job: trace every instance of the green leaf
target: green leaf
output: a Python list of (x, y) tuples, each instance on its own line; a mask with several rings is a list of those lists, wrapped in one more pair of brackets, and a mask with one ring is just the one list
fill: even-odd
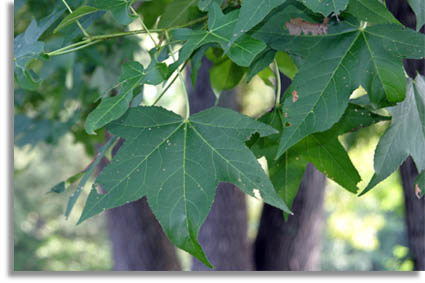
[(416, 16), (416, 29), (418, 32), (425, 23), (425, 1), (421, 0), (408, 0), (410, 6), (414, 12)]
[(332, 12), (338, 15), (339, 13), (347, 8), (347, 3), (348, 5), (349, 0), (297, 0), (302, 3), (311, 10), (316, 13), (320, 13), (326, 17), (327, 16)]
[(192, 85), (195, 86), (196, 81), (198, 73), (199, 70), (202, 64), (202, 60), (207, 50), (210, 46), (209, 45), (205, 45), (195, 51), (191, 59), (191, 77)]
[(55, 28), (54, 33), (58, 32), (60, 30), (66, 26), (67, 26), (75, 22), (80, 18), (98, 11), (98, 9), (93, 7), (87, 6), (81, 6), (65, 17), (57, 27)]
[(109, 1), (101, 0), (89, 0), (87, 4), (91, 6), (101, 10), (106, 10), (110, 11), (114, 18), (117, 22), (123, 25), (127, 25), (131, 23), (136, 17), (137, 16), (131, 15), (129, 13), (129, 9), (130, 5), (135, 1), (133, 0), (107, 0)]
[(225, 49), (228, 50), (231, 45), (239, 38), (245, 33), (262, 21), (273, 9), (285, 3), (287, 0), (244, 0), (241, 5), (240, 12), (238, 19), (233, 31), (233, 36)]
[(416, 195), (419, 199), (422, 198), (425, 194), (425, 171), (422, 171), (417, 177), (415, 181), (415, 191)]
[(57, 184), (47, 192), (50, 193), (54, 193), (52, 192), (59, 194), (65, 192), (69, 187), (71, 185), (77, 181), (84, 175), (85, 171), (84, 169), (84, 171), (80, 172)]
[(118, 95), (103, 99), (96, 109), (89, 114), (86, 120), (85, 126), (87, 133), (94, 134), (94, 131), (119, 118), (126, 112), (133, 97), (133, 91), (136, 87), (145, 83), (156, 85), (165, 80), (168, 72), (165, 64), (159, 64), (153, 57), (151, 63), (145, 71), (143, 67), (140, 63), (133, 61), (126, 63), (123, 67), (119, 82), (122, 86)]
[[(263, 156), (267, 158), (270, 178), (277, 192), (288, 205), (291, 206), (299, 188), (306, 167), (308, 163), (313, 163), (317, 169), (352, 193), (356, 193), (358, 189), (357, 184), (361, 179), (344, 148), (338, 140), (338, 136), (356, 130), (360, 128), (369, 126), (377, 122), (390, 119), (387, 117), (381, 116), (370, 112), (366, 109), (352, 104), (350, 104), (340, 121), (327, 131), (320, 133), (316, 133), (306, 137), (288, 150), (278, 160), (274, 160), (275, 155), (278, 148), (279, 138), (278, 134), (262, 138), (254, 137), (252, 142), (251, 148), (258, 157)], [(261, 117), (260, 121), (270, 125), (279, 130), (283, 129), (282, 119), (285, 115), (280, 109), (276, 109)]]
[(218, 93), (223, 91), (232, 89), (237, 86), (246, 72), (246, 68), (241, 67), (232, 62), (231, 60), (227, 59), (220, 63), (213, 66), (210, 70), (210, 79), (212, 88)]
[(278, 65), (280, 71), (292, 80), (293, 80), (295, 76), (298, 71), (297, 67), (288, 53), (284, 52), (277, 52), (275, 58)]
[(59, 194), (64, 192), (66, 189), (65, 185), (65, 181), (63, 181), (59, 183), (50, 189), (48, 193), (55, 193)]
[(224, 0), (199, 0), (198, 4), (198, 8), (202, 11), (208, 11), (209, 7), (213, 4), (211, 3), (216, 3), (217, 5), (221, 5), (223, 1)]
[[(210, 43), (218, 43), (224, 50), (231, 39), (234, 26), (237, 20), (239, 11), (235, 10), (229, 13), (224, 15), (219, 6), (215, 3), (213, 3), (208, 14), (208, 31), (200, 30), (191, 30), (187, 29), (174, 31), (173, 34), (174, 39), (185, 40), (186, 41), (179, 54), (179, 60), (175, 65), (179, 65), (189, 58), (194, 51), (203, 45)], [(246, 67), (250, 65), (258, 54), (266, 48), (266, 45), (261, 41), (253, 39), (251, 36), (245, 34), (235, 41), (229, 50), (228, 57), (238, 65)]]
[(177, 26), (185, 24), (192, 20), (195, 13), (195, 16), (198, 10), (196, 6), (198, 0), (175, 0), (170, 2), (165, 10), (164, 14), (162, 15), (158, 24), (158, 28), (168, 28)]
[(353, 15), (357, 18), (361, 20), (367, 21), (368, 23), (379, 24), (394, 23), (399, 24), (398, 20), (394, 17), (390, 11), (378, 0), (350, 0), (347, 10), (347, 12)]
[[(278, 156), (282, 155), (285, 151), (307, 135), (328, 129), (339, 120), (347, 105), (351, 93), (361, 85), (367, 92), (371, 101), (379, 107), (391, 105), (404, 99), (405, 93), (405, 77), (401, 58), (421, 58), (425, 57), (424, 35), (405, 28), (400, 25), (377, 25), (359, 29), (358, 22), (350, 19), (346, 21), (329, 25), (327, 34), (315, 36), (308, 34), (290, 35), (287, 29), (278, 25), (278, 21), (291, 18), (295, 12), (293, 8), (289, 7), (274, 15), (261, 27), (254, 32), (253, 37), (267, 41), (272, 48), (301, 55), (305, 58), (305, 62), (296, 75), (290, 87), (284, 95), (285, 99), (282, 108), (287, 114), (285, 121), (286, 126), (283, 131)], [(300, 99), (293, 100), (294, 95)]]
[(102, 146), (96, 156), (93, 162), (82, 172), (68, 179), (67, 182), (71, 181), (76, 181), (82, 174), (82, 177), (79, 183), (75, 192), (70, 196), (65, 213), (65, 217), (68, 218), (85, 185), (89, 179), (95, 169), (110, 147), (117, 141), (118, 137), (115, 136), (110, 138), (107, 143)]
[(40, 81), (37, 75), (33, 71), (28, 69), (29, 64), (35, 59), (39, 59), (44, 51), (44, 42), (38, 41), (40, 37), (63, 13), (66, 9), (54, 9), (52, 13), (38, 22), (33, 20), (27, 28), (25, 32), (15, 37), (14, 42), (14, 76), (20, 87), (30, 90), (35, 90), (38, 88)]
[(256, 75), (262, 71), (266, 68), (270, 67), (269, 66), (273, 61), (275, 57), (276, 51), (272, 49), (268, 48), (267, 48), (257, 56), (250, 66), (249, 69), (248, 77), (248, 81), (249, 81)]
[(172, 243), (196, 257), (208, 266), (212, 267), (205, 256), (197, 240), (199, 229), (207, 216), (213, 202), (217, 185), (221, 182), (233, 183), (250, 196), (260, 197), (267, 203), (289, 212), (285, 204), (275, 192), (270, 181), (250, 150), (244, 145), (244, 141), (255, 132), (259, 132), (261, 136), (277, 133), (274, 129), (231, 110), (214, 107), (194, 115), (188, 120), (184, 120), (176, 114), (159, 107), (137, 107), (129, 110), (125, 116), (109, 125), (108, 130), (126, 140), (114, 159), (101, 173), (96, 181), (105, 190), (107, 194), (98, 194), (95, 189), (91, 191), (79, 222), (108, 209), (119, 206), (146, 196), (150, 207)]
[(425, 170), (425, 122), (423, 109), (425, 109), (425, 83), (424, 78), (418, 75), (415, 82), (409, 80), (407, 88), (406, 99), (397, 105), (389, 109), (393, 117), (391, 125), (380, 139), (375, 151), (374, 162), (375, 173), (368, 185), (361, 194), (362, 195), (366, 193), (396, 170), (409, 155), (413, 158), (419, 172)]

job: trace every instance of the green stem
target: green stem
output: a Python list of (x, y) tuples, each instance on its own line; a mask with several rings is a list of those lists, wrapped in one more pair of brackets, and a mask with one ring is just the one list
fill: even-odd
[(275, 74), (276, 78), (276, 101), (275, 106), (278, 107), (280, 106), (281, 88), (281, 82), (279, 68), (276, 59), (274, 59)]
[[(179, 76), (180, 75), (176, 75), (170, 82), (161, 92), (154, 102), (153, 102), (152, 106), (156, 105), (156, 104), (163, 96), (173, 84)], [(184, 70), (185, 67), (188, 62), (187, 60), (183, 65), (180, 71), (180, 72)]]
[[(187, 90), (185, 84), (185, 82), (181, 73), (180, 69), (177, 69), (178, 75), (179, 78), (182, 84), (183, 92), (185, 97), (186, 109), (186, 120), (188, 120), (190, 116), (190, 109), (189, 98)], [(173, 52), (173, 48), (171, 44), (170, 45), (170, 49), (173, 60), (175, 62), (177, 61), (175, 57)], [(170, 42), (170, 39), (167, 31), (166, 30), (165, 34), (167, 42)]]
[(47, 53), (46, 55), (50, 56), (54, 56), (61, 55), (74, 52), (76, 51), (87, 47), (98, 43), (102, 41), (100, 40), (93, 40), (95, 41), (90, 41), (86, 44), (76, 47), (77, 48), (68, 49), (61, 51), (57, 50), (52, 52)]
[[(90, 38), (90, 36), (84, 28), (80, 23), (78, 20), (76, 22), (78, 26), (83, 33), (85, 37)], [(66, 1), (67, 0), (62, 0), (62, 1), (70, 13), (72, 14), (72, 12), (73, 12), (71, 8)]]
[[(178, 28), (182, 28), (202, 21), (206, 19), (206, 17), (202, 17), (195, 20), (182, 25), (173, 27), (166, 29), (152, 29), (148, 31), (144, 29), (125, 32), (116, 33), (103, 35), (96, 35), (92, 36), (88, 39), (84, 39), (84, 40), (61, 48), (48, 53), (45, 55), (52, 56), (59, 55), (75, 51), (76, 50), (84, 48), (93, 44), (86, 44), (94, 40), (96, 44), (101, 41), (119, 37), (148, 33), (152, 34), (153, 33), (164, 33)], [(73, 47), (79, 46), (84, 44), (84, 47), (76, 49)]]
[(141, 17), (131, 5), (130, 8), (130, 9), (135, 16), (137, 16), (139, 21), (144, 29), (147, 33), (150, 38), (154, 44), (157, 50), (159, 50), (159, 46), (155, 39), (153, 37), (149, 30), (144, 23), (143, 19)]

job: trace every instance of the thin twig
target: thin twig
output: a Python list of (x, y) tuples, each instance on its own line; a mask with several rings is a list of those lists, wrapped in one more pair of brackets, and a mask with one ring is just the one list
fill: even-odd
[[(90, 36), (84, 28), (77, 19), (76, 23), (80, 29), (83, 33), (85, 37), (90, 38)], [(62, 0), (62, 1), (70, 13), (72, 14), (72, 12), (73, 12), (71, 8), (66, 1), (67, 0)]]

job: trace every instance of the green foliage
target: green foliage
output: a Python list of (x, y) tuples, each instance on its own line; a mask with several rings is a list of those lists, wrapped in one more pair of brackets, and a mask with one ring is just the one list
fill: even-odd
[(38, 24), (34, 19), (24, 33), (19, 34), (14, 40), (14, 70), (15, 78), (20, 87), (30, 90), (35, 90), (39, 85), (40, 81), (36, 73), (29, 68), (30, 63), (35, 59), (40, 59), (44, 51), (45, 43), (38, 40), (43, 33), (61, 16), (65, 9), (55, 9), (50, 15), (40, 20)]
[(424, 78), (418, 75), (415, 81), (409, 80), (407, 88), (406, 97), (404, 101), (393, 107), (388, 109), (393, 117), (391, 125), (380, 139), (375, 152), (374, 163), (375, 174), (362, 194), (364, 194), (395, 171), (408, 156), (411, 155), (419, 171), (425, 170), (425, 121), (424, 117), (425, 101), (425, 82)]
[[(195, 50), (203, 45), (210, 43), (218, 43), (224, 50), (232, 38), (233, 30), (239, 15), (238, 9), (227, 14), (223, 14), (219, 6), (213, 3), (208, 13), (208, 31), (200, 30), (192, 30), (181, 33), (175, 32), (174, 38), (180, 40), (186, 40), (186, 41), (179, 54), (179, 63), (183, 62), (188, 59), (193, 52)], [(266, 45), (261, 41), (253, 39), (250, 35), (244, 34), (231, 46), (227, 55), (237, 64), (245, 67), (250, 65), (258, 54), (265, 49)]]
[(56, 32), (69, 25), (76, 22), (79, 19), (87, 15), (89, 15), (97, 11), (98, 11), (98, 9), (94, 7), (88, 6), (80, 6), (80, 7), (65, 17), (55, 29), (54, 32)]
[[(42, 7), (54, 7), (48, 16), (25, 26), (17, 25), (14, 50), (15, 100), (15, 144), (20, 147), (41, 142), (55, 142), (68, 131), (76, 141), (85, 144), (87, 153), (95, 155), (94, 145), (104, 141), (104, 135), (107, 130), (127, 141), (96, 181), (107, 194), (99, 194), (95, 186), (91, 191), (79, 222), (107, 209), (119, 206), (145, 196), (167, 235), (175, 245), (187, 251), (211, 267), (196, 238), (211, 206), (219, 181), (232, 182), (247, 194), (255, 196), (289, 213), (288, 207), (295, 197), (306, 165), (312, 163), (330, 178), (352, 193), (356, 193), (361, 178), (339, 139), (341, 135), (391, 118), (378, 115), (387, 107), (392, 117), (391, 125), (380, 139), (375, 154), (375, 174), (364, 193), (390, 175), (411, 154), (420, 172), (425, 170), (425, 82), (420, 76), (407, 84), (402, 62), (404, 58), (421, 59), (425, 57), (425, 36), (401, 25), (380, 1), (353, 0), (347, 1), (288, 0), (236, 1), (206, 0), (142, 1), (135, 12), (134, 0), (90, 1), (72, 1), (67, 15), (55, 26), (64, 13), (66, 1), (45, 1), (36, 3)], [(204, 55), (212, 62), (210, 77), (212, 87), (218, 93), (258, 76), (277, 92), (275, 107), (258, 122), (229, 110), (213, 108), (190, 117), (189, 101), (186, 93), (186, 118), (152, 105), (137, 106), (144, 103), (145, 85), (163, 85), (163, 90), (153, 104), (158, 102), (177, 78), (188, 63), (192, 66), (192, 84), (195, 80)], [(92, 165), (80, 173), (53, 187), (52, 192), (64, 192), (81, 178), (76, 193), (69, 201), (68, 214), (95, 167), (116, 138), (112, 138), (101, 148)], [(257, 132), (264, 137), (256, 135), (248, 143), (257, 156), (265, 156), (268, 162), (269, 178), (244, 142)], [(425, 23), (420, 2), (411, 0), (411, 5), (417, 16), (417, 30)], [(278, 70), (293, 80), (281, 99)], [(142, 34), (156, 47), (146, 52), (132, 36)], [(368, 95), (355, 100), (350, 98), (361, 85)], [(133, 25), (126, 27), (137, 17), (143, 29), (133, 29)], [(416, 182), (423, 195), (423, 172)], [(135, 61), (136, 56), (151, 59), (144, 65)], [(19, 7), (34, 6), (33, 0)], [(182, 47), (174, 52), (177, 44)]]
[(125, 143), (110, 165), (105, 168), (97, 179), (98, 183), (106, 190), (108, 194), (100, 194), (93, 188), (79, 222), (103, 211), (147, 196), (149, 204), (170, 240), (177, 246), (192, 254), (207, 265), (211, 266), (205, 256), (197, 240), (198, 232), (208, 213), (214, 199), (216, 187), (220, 181), (233, 183), (247, 194), (262, 198), (265, 202), (289, 212), (288, 208), (275, 192), (272, 185), (248, 148), (243, 145), (243, 141), (253, 133), (258, 131), (262, 136), (276, 133), (272, 128), (255, 121), (235, 112), (221, 108), (212, 108), (191, 117), (189, 121), (184, 120), (179, 116), (162, 108), (150, 107), (140, 107), (129, 110), (123, 118), (110, 124), (108, 128), (111, 132), (126, 139)]
[(227, 59), (222, 62), (218, 64), (213, 66), (210, 70), (210, 79), (212, 88), (218, 93), (222, 92), (222, 91), (231, 89), (237, 86), (241, 80), (245, 73), (245, 68), (239, 66), (234, 63), (229, 59)]
[(342, 11), (346, 9), (348, 4), (349, 0), (341, 0), (337, 1), (333, 0), (297, 0), (299, 1), (303, 3), (303, 4), (314, 12), (316, 13), (320, 13), (325, 16), (327, 16), (331, 13), (339, 14), (341, 10)]
[(155, 85), (161, 83), (167, 75), (167, 66), (158, 62), (153, 58), (149, 66), (145, 71), (142, 64), (135, 62), (129, 62), (124, 65), (120, 78), (119, 85), (122, 85), (119, 94), (115, 96), (103, 99), (97, 108), (88, 115), (85, 126), (87, 133), (94, 134), (94, 131), (119, 118), (128, 110), (130, 101), (133, 97), (133, 91), (136, 87), (145, 83)]
[(418, 32), (425, 23), (425, 2), (420, 0), (408, 0), (409, 3), (411, 7), (416, 15), (416, 19), (417, 23), (416, 24), (416, 29)]
[[(276, 190), (289, 206), (291, 206), (300, 186), (304, 171), (308, 163), (313, 163), (317, 169), (352, 193), (356, 193), (358, 189), (357, 184), (361, 179), (356, 169), (347, 154), (346, 151), (339, 141), (337, 136), (365, 127), (369, 126), (379, 121), (388, 120), (388, 118), (373, 113), (363, 108), (350, 103), (347, 109), (340, 121), (327, 131), (310, 135), (306, 137), (288, 150), (279, 159), (275, 160), (279, 136), (275, 135), (257, 140), (250, 141), (251, 148), (258, 157), (265, 156), (268, 162), (269, 174), (271, 180)], [(276, 109), (260, 118), (261, 121), (272, 126), (279, 131), (283, 130), (282, 119), (286, 114), (282, 113), (281, 109)]]
[(158, 24), (158, 27), (163, 28), (168, 28), (185, 24), (191, 20), (196, 16), (197, 12), (196, 4), (198, 0), (175, 0), (170, 3), (166, 8)]
[(398, 22), (391, 13), (379, 0), (350, 0), (347, 11), (358, 18), (359, 20), (363, 20), (374, 24), (397, 23)]
[(89, 5), (98, 9), (110, 11), (113, 16), (117, 22), (123, 25), (127, 25), (129, 24), (134, 20), (135, 16), (129, 14), (129, 8), (132, 3), (136, 1), (134, 0), (110, 0), (106, 1), (102, 0), (89, 0), (88, 3)]
[(272, 10), (280, 5), (284, 4), (287, 0), (244, 0), (241, 5), (240, 14), (236, 24), (233, 29), (233, 37), (227, 46), (229, 47), (240, 37), (245, 33), (262, 21)]

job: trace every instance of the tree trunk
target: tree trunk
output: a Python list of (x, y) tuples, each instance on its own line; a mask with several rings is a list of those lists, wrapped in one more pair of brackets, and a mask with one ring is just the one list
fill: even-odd
[(403, 190), (405, 201), (405, 214), (407, 229), (409, 250), (414, 262), (414, 270), (425, 270), (425, 198), (419, 199), (415, 196), (414, 186), (414, 182), (418, 172), (414, 163), (410, 156), (402, 165), (400, 168), (401, 177), (402, 177)]
[[(225, 183), (221, 183), (218, 187), (216, 194), (214, 203), (208, 216), (199, 233), (199, 241), (203, 248), (207, 257), (215, 268), (213, 270), (252, 270), (252, 259), (247, 237), (247, 221), (245, 195), (238, 188), (231, 184)], [(192, 114), (208, 108), (214, 105), (216, 99), (214, 94), (211, 89), (209, 78), (209, 71), (211, 64), (205, 57), (199, 70), (198, 77), (194, 88), (189, 79), (186, 83), (190, 98), (190, 109)], [(225, 107), (239, 110), (236, 93), (231, 91), (222, 93), (219, 105)], [(194, 258), (192, 262), (192, 270), (197, 271), (202, 271), (211, 270), (199, 261)]]
[[(294, 270), (303, 271), (319, 269), (321, 232), (323, 220), (323, 203), (326, 180), (325, 176), (321, 173), (310, 163), (306, 169), (299, 191), (293, 203), (292, 210), (295, 214), (288, 218), (288, 222), (284, 221), (282, 211), (266, 204), (264, 205), (254, 249), (254, 260), (257, 270), (283, 270), (287, 271)], [(281, 73), (282, 91), (283, 94), (292, 81)]]
[(294, 215), (288, 217), (288, 221), (284, 222), (282, 211), (266, 204), (264, 206), (255, 245), (254, 256), (257, 270), (266, 271), (280, 270), (289, 271), (310, 271), (319, 269), (320, 251), (320, 242), (323, 219), (323, 208), (324, 190), (326, 182), (325, 176), (321, 173), (310, 163), (306, 169), (299, 191), (294, 201), (292, 208)]
[[(407, 229), (408, 241), (409, 250), (414, 262), (414, 270), (425, 270), (425, 198), (417, 199), (414, 190), (414, 181), (418, 174), (418, 172), (412, 158), (409, 157), (402, 165), (400, 169), (402, 180), (403, 189), (405, 204), (405, 217)], [(416, 18), (407, 1), (395, 0), (391, 1), (387, 1), (387, 6), (397, 19), (403, 24), (414, 29), (416, 28)], [(404, 64), (406, 71), (412, 78), (416, 77), (417, 71), (424, 76), (425, 70), (425, 60), (404, 60)], [(424, 33), (425, 27), (422, 27), (421, 32)]]
[[(180, 270), (180, 266), (176, 254), (174, 247), (167, 238), (158, 222), (154, 216), (147, 203), (146, 198), (126, 204), (120, 207), (114, 208), (106, 212), (109, 236), (111, 242), (113, 258), (114, 270), (121, 271), (173, 271)], [(112, 156), (116, 153), (124, 141), (121, 139), (113, 149)], [(98, 168), (98, 172), (107, 165), (106, 159), (103, 159)]]

